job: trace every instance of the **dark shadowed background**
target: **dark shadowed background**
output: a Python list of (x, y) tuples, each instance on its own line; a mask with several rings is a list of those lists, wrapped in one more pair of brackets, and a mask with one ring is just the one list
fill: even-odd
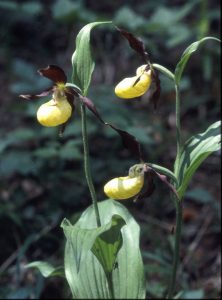
[[(37, 271), (24, 269), (24, 265), (35, 260), (47, 260), (56, 266), (63, 265), (64, 236), (60, 224), (65, 216), (73, 222), (91, 202), (83, 171), (80, 115), (78, 107), (62, 138), (58, 138), (58, 128), (43, 128), (36, 122), (36, 110), (46, 99), (27, 102), (19, 98), (19, 94), (34, 93), (48, 87), (50, 82), (38, 75), (37, 70), (53, 63), (63, 68), (70, 78), (71, 72), (71, 56), (75, 47), (75, 38), (81, 28), (89, 22), (108, 20), (142, 38), (153, 62), (161, 64), (173, 71), (183, 51), (190, 43), (209, 35), (219, 37), (220, 10), (219, 1), (193, 0), (106, 1), (78, 0), (18, 1), (0, 0), (0, 179), (0, 298), (10, 299), (57, 298), (71, 297), (65, 281), (59, 278), (44, 279)], [(129, 101), (118, 99), (114, 93), (114, 87), (122, 78), (134, 75), (135, 69), (144, 63), (114, 28), (106, 25), (92, 31), (92, 51), (96, 64), (89, 95), (94, 101), (105, 120), (135, 135), (142, 145), (146, 161), (159, 164), (172, 169), (176, 149), (175, 140), (174, 87), (166, 77), (160, 75), (162, 92), (158, 108), (156, 112), (145, 95), (140, 99)], [(184, 200), (183, 231), (181, 254), (181, 267), (178, 277), (177, 291), (184, 290), (183, 299), (219, 299), (221, 290), (220, 217), (220, 153), (215, 153), (206, 160), (195, 175)], [(124, 202), (141, 226), (141, 244), (147, 280), (147, 299), (157, 299), (162, 297), (167, 285), (172, 259), (173, 226), (175, 221), (174, 207), (167, 190), (160, 182), (156, 181), (156, 190), (152, 197), (136, 202)], [(209, 125), (220, 119), (220, 48), (217, 43), (209, 41), (202, 46), (188, 63), (181, 85), (182, 100), (181, 117), (183, 140), (196, 133), (204, 131)], [(138, 162), (122, 145), (119, 137), (110, 129), (103, 126), (89, 112), (88, 122), (91, 162), (94, 181), (99, 200), (106, 199), (102, 189), (105, 182), (113, 177), (126, 175), (129, 167)]]

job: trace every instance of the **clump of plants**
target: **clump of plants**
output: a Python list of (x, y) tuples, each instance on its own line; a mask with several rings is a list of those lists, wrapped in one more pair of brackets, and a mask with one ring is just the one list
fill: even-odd
[[(161, 83), (158, 75), (160, 71), (174, 83), (175, 91), (176, 139), (175, 146), (177, 150), (174, 164), (171, 170), (144, 160), (141, 147), (136, 137), (130, 134), (125, 130), (105, 121), (94, 104), (93, 100), (87, 97), (95, 64), (90, 51), (90, 38), (91, 30), (97, 26), (106, 26), (112, 22), (94, 22), (83, 27), (76, 38), (76, 48), (71, 58), (73, 71), (70, 82), (61, 67), (51, 65), (38, 71), (41, 75), (53, 81), (52, 87), (37, 95), (21, 95), (21, 97), (29, 100), (44, 96), (51, 95), (49, 100), (38, 108), (37, 119), (41, 125), (49, 127), (59, 126), (61, 136), (69, 122), (75, 122), (76, 106), (80, 106), (84, 155), (83, 165), (92, 203), (82, 214), (78, 221), (73, 225), (65, 218), (61, 224), (66, 238), (64, 261), (65, 276), (71, 290), (73, 298), (96, 299), (145, 299), (145, 286), (144, 269), (139, 242), (140, 236), (140, 227), (124, 205), (124, 201), (131, 199), (138, 202), (143, 198), (148, 198), (154, 191), (154, 177), (159, 178), (158, 182), (167, 186), (169, 191), (168, 197), (175, 203), (176, 221), (174, 239), (174, 254), (168, 288), (164, 297), (171, 300), (175, 295), (175, 289), (178, 265), (180, 260), (179, 254), (181, 234), (183, 203), (183, 199), (190, 180), (199, 166), (211, 153), (220, 149), (221, 138), (220, 133), (221, 121), (211, 124), (203, 133), (197, 133), (184, 142), (181, 135), (180, 112), (181, 99), (180, 94), (180, 83), (185, 68), (191, 56), (203, 44), (210, 41), (219, 42), (218, 38), (206, 37), (193, 43), (185, 49), (173, 72), (165, 67), (150, 60), (150, 56), (143, 42), (131, 33), (116, 27), (117, 33), (122, 35), (128, 42), (130, 47), (143, 59), (144, 63), (135, 70), (135, 74), (120, 81), (115, 88), (115, 93), (120, 101), (132, 101), (146, 93), (156, 109), (161, 91)], [(122, 140), (123, 144), (132, 154), (136, 160), (134, 165), (129, 167), (128, 176), (121, 176), (126, 170), (119, 170), (120, 176), (101, 183), (104, 187), (104, 194), (108, 199), (98, 201), (93, 182), (95, 174), (91, 174), (86, 110), (90, 110), (102, 125), (112, 128)], [(38, 261), (30, 263), (27, 267), (37, 267), (44, 276), (64, 275), (61, 267), (56, 268), (46, 262)]]

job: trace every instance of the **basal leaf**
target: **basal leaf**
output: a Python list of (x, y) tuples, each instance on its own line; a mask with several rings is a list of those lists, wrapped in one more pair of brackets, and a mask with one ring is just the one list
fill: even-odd
[(199, 166), (212, 152), (217, 151), (221, 148), (221, 121), (218, 121), (210, 126), (205, 132), (196, 135), (192, 137), (187, 141), (182, 149), (179, 162), (178, 169), (178, 179), (179, 187), (177, 191), (180, 198), (182, 198), (192, 177), (196, 170)]
[(98, 236), (95, 241), (91, 250), (97, 258), (101, 264), (106, 274), (111, 273), (114, 267), (116, 260), (117, 255), (122, 245), (122, 236), (120, 230), (126, 223), (125, 222), (120, 216), (116, 215), (114, 215), (112, 219), (112, 225), (109, 229)]
[[(68, 282), (72, 292), (73, 298), (78, 299), (112, 299), (108, 286), (107, 277), (104, 271), (104, 265), (106, 265), (107, 270), (112, 270), (111, 275), (114, 295), (116, 299), (123, 299), (127, 298), (138, 299), (145, 299), (145, 291), (143, 266), (139, 246), (139, 228), (136, 222), (123, 205), (113, 200), (107, 200), (99, 203), (99, 210), (102, 226), (97, 229), (95, 214), (93, 206), (90, 206), (82, 215), (77, 223), (73, 226), (69, 223), (63, 221), (63, 226), (67, 239), (65, 250), (65, 271)], [(103, 239), (103, 243), (98, 247), (108, 247), (109, 253), (105, 251), (105, 257), (102, 258), (107, 261), (102, 267), (100, 255), (94, 255), (92, 251), (85, 251), (84, 248), (90, 249), (96, 247)], [(80, 265), (78, 270), (79, 253), (84, 251), (84, 257), (82, 256)], [(121, 229), (121, 239), (118, 233), (124, 221), (126, 224)], [(78, 232), (74, 229), (78, 227)], [(112, 232), (114, 237), (110, 236)], [(90, 233), (85, 235), (87, 231)]]
[(199, 47), (202, 43), (208, 40), (214, 40), (220, 42), (220, 40), (214, 37), (206, 37), (202, 39), (193, 43), (187, 48), (185, 50), (182, 55), (182, 56), (180, 60), (176, 66), (175, 73), (175, 80), (176, 84), (179, 84), (180, 82), (183, 71), (190, 57)]
[(116, 226), (120, 229), (124, 224), (124, 220), (118, 215), (113, 215), (111, 221), (106, 224), (105, 225), (98, 228), (88, 229), (84, 228), (80, 228), (77, 224), (73, 226), (70, 223), (67, 219), (64, 219), (61, 225), (61, 226), (64, 230), (64, 232), (68, 241), (70, 241), (73, 245), (73, 250), (75, 255), (76, 261), (77, 270), (79, 273), (80, 265), (81, 261), (84, 261), (85, 256), (89, 250), (90, 251), (95, 245), (95, 241), (100, 238), (98, 237), (101, 235), (106, 236), (105, 232), (111, 230), (112, 232), (112, 228), (113, 226), (115, 231)]
[(48, 262), (40, 261), (35, 261), (33, 262), (26, 265), (25, 264), (25, 268), (35, 268), (39, 270), (41, 274), (45, 277), (59, 276), (64, 277), (64, 271), (63, 267), (54, 267), (50, 264)]
[(74, 53), (73, 52), (72, 60), (73, 70), (72, 79), (73, 83), (79, 87), (82, 91), (83, 95), (86, 95), (91, 79), (92, 74), (94, 69), (94, 62), (91, 55), (90, 44), (90, 35), (91, 31), (95, 26), (103, 24), (108, 24), (112, 22), (107, 21), (105, 22), (96, 22), (90, 23), (83, 27), (78, 34), (76, 38), (76, 49)]

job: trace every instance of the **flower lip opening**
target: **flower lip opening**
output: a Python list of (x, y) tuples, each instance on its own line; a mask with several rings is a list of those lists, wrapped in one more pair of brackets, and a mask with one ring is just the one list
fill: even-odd
[(66, 87), (64, 82), (57, 82), (56, 84), (57, 88), (61, 90), (65, 90)]
[(142, 65), (136, 69), (136, 75), (140, 75), (145, 74), (149, 76), (151, 76), (151, 70), (149, 66), (150, 65)]

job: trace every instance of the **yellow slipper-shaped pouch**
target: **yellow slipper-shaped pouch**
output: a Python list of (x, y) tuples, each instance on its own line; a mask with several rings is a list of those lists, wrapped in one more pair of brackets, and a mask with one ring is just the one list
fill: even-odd
[(132, 197), (138, 194), (141, 190), (143, 186), (144, 182), (144, 176), (142, 175), (138, 175), (140, 176), (132, 177), (128, 176), (115, 178), (109, 181), (104, 187), (104, 191), (105, 193), (109, 198), (118, 200), (127, 199)]
[(144, 66), (139, 67), (136, 72), (138, 74), (135, 76), (123, 79), (115, 88), (115, 94), (119, 97), (125, 99), (129, 99), (141, 96), (146, 93), (146, 92), (149, 88), (151, 84), (152, 79), (151, 78), (151, 70), (145, 71), (146, 65), (142, 65)]
[(37, 119), (41, 125), (48, 127), (51, 127), (60, 125), (66, 122), (70, 117), (72, 113), (72, 108), (68, 101), (67, 101), (65, 97), (64, 98), (60, 98), (57, 102), (53, 99), (47, 102), (40, 106), (37, 112)]

